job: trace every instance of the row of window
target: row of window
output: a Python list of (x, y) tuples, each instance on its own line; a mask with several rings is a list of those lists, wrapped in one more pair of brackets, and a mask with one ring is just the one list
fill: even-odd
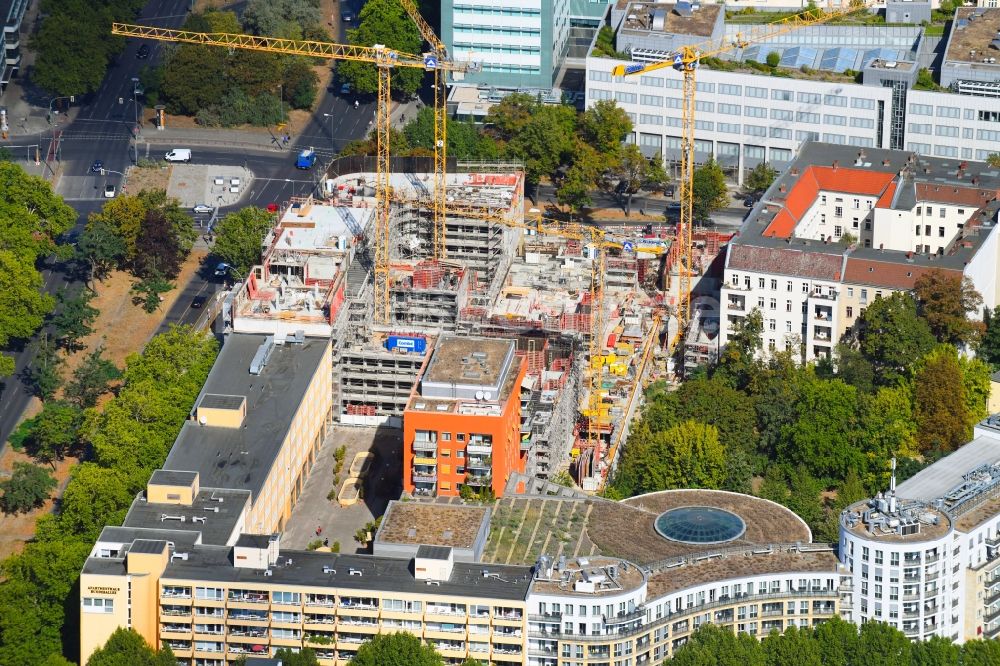
[(474, 5), (454, 4), (453, 8), (454, 14), (465, 13), (484, 15), (523, 16), (540, 16), (540, 9), (534, 8), (508, 7), (482, 5)]
[(472, 50), (478, 53), (496, 53), (514, 55), (540, 55), (540, 49), (536, 46), (524, 46), (516, 47), (494, 44), (486, 44), (479, 42), (468, 42), (456, 41), (454, 47), (458, 49), (467, 49)]
[(455, 24), (454, 29), (455, 33), (468, 33), (499, 36), (516, 37), (540, 37), (541, 31), (535, 28), (519, 28), (462, 24)]

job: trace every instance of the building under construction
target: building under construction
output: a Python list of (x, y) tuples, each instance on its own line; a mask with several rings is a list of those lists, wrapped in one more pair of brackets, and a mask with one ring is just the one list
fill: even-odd
[[(635, 405), (650, 348), (658, 338), (656, 284), (660, 282), (670, 243), (655, 239), (557, 237), (543, 234), (525, 222), (522, 172), (504, 164), (448, 174), (449, 206), (455, 206), (445, 225), (445, 257), (434, 257), (435, 229), (429, 209), (431, 174), (393, 173), (391, 179), (393, 205), (390, 212), (389, 324), (377, 325), (373, 322), (374, 173), (353, 173), (325, 178), (316, 196), (284, 205), (262, 248), (262, 261), (226, 302), (227, 323), (232, 330), (273, 334), (280, 339), (298, 333), (333, 338), (333, 417), (343, 424), (400, 427), (407, 404), (441, 334), (513, 339), (527, 370), (518, 391), (521, 407), (519, 442), (529, 474), (545, 478), (575, 462), (571, 469), (583, 487), (597, 489), (608, 474)], [(598, 256), (604, 269), (600, 292), (594, 292)], [(601, 327), (600, 341), (590, 344), (596, 325)]]

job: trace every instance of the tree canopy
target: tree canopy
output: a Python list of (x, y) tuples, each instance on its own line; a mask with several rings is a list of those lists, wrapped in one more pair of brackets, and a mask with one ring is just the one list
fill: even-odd
[(379, 634), (362, 644), (357, 653), (350, 661), (350, 666), (442, 666), (444, 662), (443, 658), (430, 646), (424, 643), (420, 639), (409, 633), (403, 632), (395, 632), (387, 634)]
[(947, 273), (936, 268), (919, 276), (914, 284), (914, 292), (918, 303), (919, 311), (938, 341), (955, 345), (972, 345), (981, 336), (984, 327), (981, 322), (970, 320), (968, 315), (977, 313), (982, 305), (982, 298), (975, 289), (971, 279), (960, 274)]
[(692, 188), (693, 206), (693, 215), (696, 220), (707, 220), (713, 212), (725, 207), (728, 203), (728, 190), (722, 168), (714, 159), (710, 159), (707, 163), (695, 169), (693, 176)]
[(176, 660), (169, 647), (165, 646), (161, 649), (157, 650), (153, 648), (137, 633), (131, 629), (120, 628), (115, 630), (103, 646), (94, 651), (87, 662), (87, 666), (172, 666), (176, 665)]
[[(367, 46), (381, 44), (405, 53), (420, 54), (423, 40), (417, 27), (398, 0), (368, 0), (358, 14), (358, 28), (348, 31), (348, 40), (352, 45)], [(350, 84), (355, 92), (374, 95), (378, 90), (376, 65), (361, 62), (345, 61), (337, 64), (337, 74), (340, 79)], [(410, 98), (419, 88), (425, 73), (422, 68), (395, 67), (391, 75), (391, 91), (398, 96)]]
[(14, 514), (28, 511), (42, 505), (49, 497), (56, 485), (55, 481), (44, 468), (28, 463), (16, 462), (13, 467), (13, 471), (10, 478), (0, 482), (0, 505), (5, 513)]

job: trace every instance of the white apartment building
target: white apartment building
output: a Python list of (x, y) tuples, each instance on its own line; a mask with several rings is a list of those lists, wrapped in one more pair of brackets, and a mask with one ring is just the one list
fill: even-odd
[(997, 511), (1000, 476), (1000, 425), (994, 418), (975, 427), (975, 439), (952, 454), (925, 469), (895, 488), (895, 478), (887, 494), (850, 506), (841, 516), (839, 556), (842, 565), (850, 574), (850, 583), (843, 585), (842, 614), (854, 622), (879, 621), (891, 624), (913, 639), (927, 639), (937, 635), (957, 642), (979, 638), (994, 638), (1000, 631), (1000, 516)]
[(785, 172), (765, 194), (728, 247), (720, 293), (720, 346), (726, 345), (735, 325), (756, 307), (764, 317), (764, 353), (801, 349), (806, 361), (830, 355), (836, 343), (875, 298), (911, 289), (922, 273), (935, 269), (970, 278), (989, 308), (998, 303), (997, 264), (1000, 254), (997, 193), (1000, 183), (997, 173), (981, 163), (925, 158), (903, 151), (855, 148), (807, 142)]

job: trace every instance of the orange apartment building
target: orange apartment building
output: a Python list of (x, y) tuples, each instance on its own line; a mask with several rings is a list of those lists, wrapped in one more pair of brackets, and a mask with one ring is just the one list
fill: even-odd
[(420, 496), (458, 496), (461, 485), (477, 488), (491, 487), (496, 496), (501, 496), (509, 475), (525, 470), (526, 454), (520, 447), (521, 408), (520, 388), (526, 372), (526, 361), (516, 354), (514, 340), (443, 336), (437, 342), (422, 375), (411, 396), (403, 415), (403, 485), (406, 492)]

